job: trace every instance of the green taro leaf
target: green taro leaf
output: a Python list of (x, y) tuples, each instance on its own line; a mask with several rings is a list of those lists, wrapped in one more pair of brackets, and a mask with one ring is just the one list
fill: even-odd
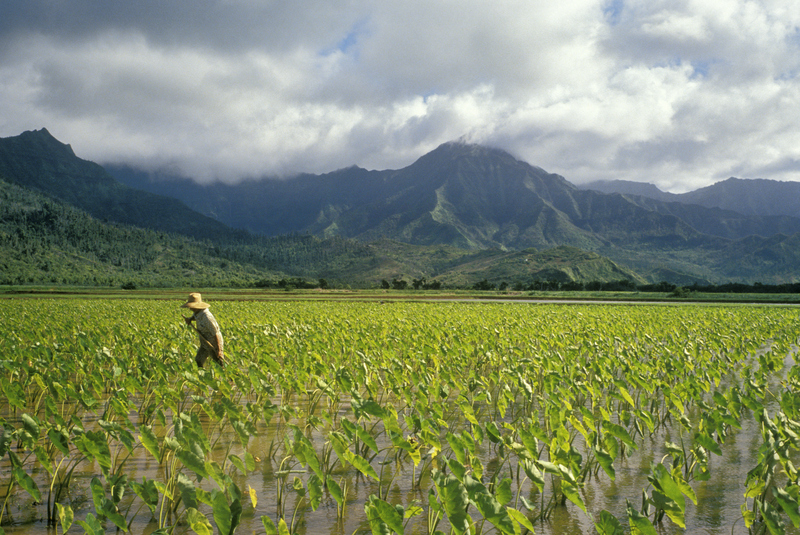
[(598, 522), (595, 522), (595, 528), (599, 535), (624, 535), (624, 530), (621, 524), (617, 518), (609, 512), (603, 509), (600, 514), (600, 518)]
[(195, 453), (189, 450), (181, 449), (176, 453), (176, 457), (190, 470), (196, 474), (198, 481), (202, 481), (203, 478), (207, 478), (209, 477), (204, 460)]
[(513, 481), (509, 478), (504, 478), (497, 487), (495, 493), (497, 500), (500, 504), (504, 505), (510, 502), (513, 497), (513, 493), (511, 487)]
[(139, 436), (141, 443), (145, 448), (154, 458), (159, 459), (160, 457), (159, 444), (158, 439), (150, 426), (141, 426), (139, 429), (141, 434)]
[(372, 416), (383, 419), (386, 415), (386, 410), (373, 400), (370, 399), (363, 401), (359, 409), (363, 412)]
[[(665, 495), (658, 490), (654, 489), (652, 491), (652, 500), (658, 509), (663, 510), (672, 521), (681, 528), (685, 528), (684, 511), (680, 503), (677, 502), (670, 497)], [(682, 494), (680, 499), (683, 499)]]
[(613, 460), (610, 454), (604, 449), (595, 447), (594, 449), (595, 457), (598, 463), (613, 482), (615, 479), (615, 469), (613, 465)]
[(122, 531), (127, 532), (127, 524), (125, 518), (121, 515), (112, 501), (105, 499), (103, 502), (103, 515), (109, 519)]
[(9, 404), (20, 410), (26, 410), (27, 404), (24, 391), (20, 383), (8, 381), (0, 384), (3, 388), (7, 400)]
[(13, 440), (14, 428), (5, 422), (0, 422), (0, 459), (4, 457), (10, 446)]
[[(47, 433), (47, 435), (53, 445), (64, 455), (69, 455), (69, 437), (63, 429), (50, 428)], [(2, 457), (2, 447), (0, 444), (0, 457)], [(0, 441), (2, 441), (1, 437)]]
[(39, 437), (40, 429), (38, 423), (35, 418), (26, 413), (22, 413), (21, 419), (23, 424), (23, 429), (30, 434), (35, 442)]
[(104, 527), (101, 524), (94, 514), (90, 513), (87, 516), (85, 521), (78, 520), (77, 522), (84, 530), (86, 534), (91, 535), (104, 535), (105, 531)]
[(112, 464), (110, 451), (105, 434), (100, 432), (88, 431), (79, 438), (75, 440), (75, 443), (86, 456), (97, 461), (100, 466), (104, 476), (108, 477), (108, 473)]
[(41, 500), (41, 495), (37, 485), (33, 479), (20, 467), (14, 467), (12, 472), (15, 480), (25, 491), (33, 497), (35, 501), (40, 502)]
[(359, 426), (352, 423), (346, 418), (342, 418), (341, 421), (343, 428), (350, 434), (356, 436), (370, 448), (373, 452), (377, 453), (379, 449), (375, 440), (366, 430)]
[[(146, 479), (144, 476), (141, 484), (132, 481), (131, 486), (135, 494), (147, 505), (150, 510), (152, 515), (156, 515), (156, 508), (158, 504), (159, 494), (155, 481)], [(179, 474), (178, 480), (180, 486), (180, 481), (182, 474)]]
[(329, 491), (331, 495), (338, 504), (343, 505), (344, 496), (341, 488), (339, 484), (332, 478), (328, 478), (327, 482), (327, 486)]
[(213, 535), (213, 527), (207, 518), (194, 507), (189, 507), (187, 510), (187, 522), (192, 530), (199, 535)]
[(650, 519), (631, 506), (630, 502), (626, 500), (627, 504), (626, 510), (632, 535), (658, 535)]
[(230, 454), (228, 458), (231, 462), (243, 475), (247, 475), (247, 470), (243, 461), (238, 457), (236, 455)]
[(497, 425), (495, 422), (488, 422), (485, 427), (486, 429), (487, 435), (490, 441), (494, 443), (498, 443), (502, 441), (501, 435)]
[(442, 506), (453, 529), (459, 534), (465, 533), (469, 529), (470, 523), (470, 519), (466, 511), (470, 502), (466, 488), (460, 481), (451, 475), (446, 476), (437, 471), (433, 476), (435, 484)]
[(93, 477), (90, 483), (91, 494), (92, 496), (93, 504), (98, 515), (103, 515), (103, 503), (105, 499), (105, 493), (103, 484), (98, 477)]
[(73, 510), (69, 504), (65, 505), (56, 502), (55, 506), (56, 506), (58, 518), (62, 529), (62, 532), (65, 533), (69, 530), (73, 523), (74, 519), (74, 514)]
[(774, 488), (773, 493), (776, 499), (795, 527), (800, 527), (800, 512), (798, 509), (798, 500), (784, 489), (778, 488)]
[(562, 481), (562, 491), (567, 498), (576, 505), (582, 510), (586, 513), (587, 512), (586, 507), (580, 495), (579, 489), (577, 486), (570, 483), (566, 481)]
[(307, 485), (310, 503), (313, 511), (316, 511), (321, 502), (323, 494), (323, 486), (322, 481), (316, 474), (312, 474), (307, 481)]
[(463, 482), (465, 476), (467, 471), (465, 467), (457, 459), (451, 458), (447, 460), (448, 466), (453, 474), (459, 481)]
[[(377, 497), (372, 495), (366, 505), (368, 517), (374, 533), (378, 533), (382, 532), (386, 533), (393, 532), (401, 535), (404, 533), (403, 522), (403, 517), (395, 507)], [(380, 525), (382, 522), (390, 531), (384, 531)]]
[(607, 421), (603, 421), (603, 429), (615, 437), (621, 440), (633, 449), (636, 449), (636, 445), (627, 430), (623, 427), (617, 424)]
[(276, 526), (272, 520), (269, 516), (264, 515), (260, 517), (264, 528), (267, 535), (278, 535), (278, 530)]
[(516, 522), (527, 529), (531, 534), (535, 533), (534, 526), (526, 516), (521, 512), (513, 508), (507, 507), (506, 510), (510, 517)]
[(254, 471), (256, 467), (255, 460), (253, 456), (250, 452), (246, 452), (245, 455), (245, 465), (248, 471)]
[(531, 461), (526, 459), (521, 461), (521, 464), (526, 475), (536, 486), (540, 492), (542, 492), (545, 484), (544, 476), (537, 466)]
[(376, 481), (380, 481), (378, 474), (366, 459), (359, 455), (353, 453), (349, 450), (345, 450), (345, 456), (346, 460), (366, 476), (372, 478)]
[(240, 502), (238, 498), (232, 501), (229, 506), (224, 492), (215, 489), (211, 492), (213, 517), (220, 535), (229, 535), (234, 532), (240, 520), (242, 510)]
[(758, 505), (765, 523), (771, 535), (783, 535), (785, 532), (785, 525), (776, 508), (772, 506), (769, 502), (763, 502), (759, 500)]
[(470, 501), (474, 504), (483, 517), (503, 533), (509, 535), (514, 535), (514, 525), (508, 513), (498, 501), (488, 490), (482, 483), (470, 476), (466, 476), (464, 482)]
[(177, 485), (181, 495), (185, 507), (190, 508), (197, 508), (197, 493), (193, 482), (184, 473), (179, 473), (177, 477)]
[(462, 465), (467, 465), (467, 457), (466, 446), (462, 437), (455, 435), (451, 432), (447, 432), (445, 437), (450, 447), (458, 462)]
[(696, 433), (694, 437), (695, 441), (705, 448), (707, 450), (717, 455), (721, 456), (722, 452), (720, 447), (717, 443), (712, 437), (705, 433)]

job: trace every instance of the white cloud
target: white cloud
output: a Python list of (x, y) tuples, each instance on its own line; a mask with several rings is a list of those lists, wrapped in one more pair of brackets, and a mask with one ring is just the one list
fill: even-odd
[(42, 6), (34, 0), (6, 9), (0, 29), (0, 136), (44, 126), (83, 157), (104, 163), (119, 161), (147, 167), (170, 166), (202, 180), (327, 171), (353, 164), (371, 168), (403, 167), (440, 143), (461, 137), (506, 148), (525, 160), (578, 182), (607, 177), (651, 181), (667, 189), (688, 190), (731, 175), (800, 180), (800, 8), (796, 0), (574, 0), (563, 2), (508, 0), (491, 4), (478, 0), (309, 2), (297, 4), (235, 0), (141, 5), (90, 1)]

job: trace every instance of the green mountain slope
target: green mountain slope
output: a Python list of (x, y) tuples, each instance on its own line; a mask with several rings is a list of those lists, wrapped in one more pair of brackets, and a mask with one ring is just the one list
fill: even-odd
[(25, 187), (84, 210), (96, 218), (151, 229), (177, 233), (202, 239), (235, 239), (243, 234), (213, 219), (191, 210), (182, 203), (174, 199), (131, 188), (118, 182), (99, 165), (76, 157), (70, 146), (59, 142), (45, 128), (37, 131), (28, 131), (18, 136), (0, 139), (0, 179)]
[(692, 204), (736, 212), (745, 216), (787, 216), (796, 218), (800, 217), (800, 182), (759, 179), (741, 179), (732, 177), (706, 187), (685, 193), (675, 194), (661, 191), (655, 185), (619, 180), (593, 182), (581, 185), (581, 189), (589, 189), (605, 193), (617, 193), (640, 196), (665, 202), (678, 202), (684, 204)]
[[(156, 287), (250, 287), (269, 283), (276, 285), (282, 279), (298, 278), (313, 282), (323, 277), (333, 285), (351, 285), (357, 287), (377, 287), (383, 279), (438, 279), (447, 285), (468, 287), (486, 278), (496, 282), (528, 281), (530, 272), (516, 263), (511, 270), (505, 267), (509, 253), (489, 252), (477, 264), (475, 252), (447, 247), (432, 249), (384, 240), (373, 245), (336, 237), (323, 239), (308, 235), (293, 235), (278, 237), (253, 237), (234, 243), (214, 244), (207, 240), (199, 241), (183, 236), (100, 221), (81, 210), (22, 187), (0, 180), (0, 285), (78, 285)], [(605, 271), (578, 268), (561, 280), (607, 280)], [(551, 253), (553, 268), (571, 261), (570, 256)], [(613, 272), (612, 280), (625, 277), (636, 281), (635, 274)]]
[[(728, 281), (735, 276), (746, 282), (780, 282), (797, 280), (791, 248), (771, 242), (779, 231), (790, 241), (797, 228), (792, 218), (749, 217), (726, 211), (578, 189), (561, 177), (515, 159), (505, 151), (458, 143), (446, 143), (401, 171), (372, 171), (352, 167), (324, 175), (305, 175), (284, 181), (254, 181), (235, 186), (200, 186), (187, 182), (158, 183), (136, 178), (154, 188), (178, 187), (186, 199), (201, 199), (217, 218), (235, 217), (257, 232), (279, 228), (285, 233), (272, 239), (232, 229), (211, 218), (198, 215), (176, 201), (120, 185), (103, 168), (75, 157), (71, 149), (42, 130), (0, 140), (0, 176), (57, 199), (63, 199), (103, 220), (163, 230), (210, 240), (215, 256), (259, 270), (276, 271), (293, 276), (334, 278), (356, 284), (376, 283), (387, 276), (448, 277), (455, 281), (507, 276), (503, 270), (511, 266), (517, 277), (532, 277), (532, 270), (502, 256), (533, 248), (543, 250), (566, 246), (558, 254), (576, 264), (589, 262), (569, 252), (576, 248), (606, 257), (631, 278), (657, 282), (661, 274), (674, 274), (674, 280)], [(742, 243), (777, 256), (771, 264), (752, 259), (747, 269), (736, 265), (745, 257)], [(541, 274), (578, 281), (584, 274), (561, 265), (541, 267)], [(432, 255), (449, 250), (452, 274)], [(494, 265), (466, 264), (485, 254)], [(592, 272), (617, 277), (612, 268), (593, 268)], [(395, 253), (374, 243), (392, 243)], [(402, 243), (422, 248), (410, 252)], [(755, 233), (764, 237), (743, 238)]]
[(187, 286), (246, 285), (272, 274), (262, 267), (234, 262), (220, 255), (212, 245), (181, 236), (123, 225), (105, 223), (78, 209), (16, 185), (0, 180), (0, 284), (54, 284), (119, 286), (128, 282), (138, 286)]
[(447, 244), (461, 247), (513, 249), (567, 245), (593, 250), (612, 242), (629, 246), (683, 246), (700, 243), (712, 236), (736, 240), (752, 234), (768, 236), (778, 233), (789, 234), (800, 231), (799, 218), (752, 216), (699, 206), (655, 201), (627, 195), (608, 195), (575, 187), (563, 178), (517, 160), (504, 151), (459, 143), (446, 143), (401, 170), (369, 171), (355, 167), (321, 175), (302, 175), (292, 179), (251, 181), (238, 185), (211, 184), (203, 187), (186, 180), (171, 180), (167, 177), (151, 177), (128, 169), (114, 168), (115, 176), (139, 187), (180, 198), (191, 207), (227, 223), (259, 233), (310, 232), (322, 236), (339, 235), (369, 241), (383, 237), (416, 244)]

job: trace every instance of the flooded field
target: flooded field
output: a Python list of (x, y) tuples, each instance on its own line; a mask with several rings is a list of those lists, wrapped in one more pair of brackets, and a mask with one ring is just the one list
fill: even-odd
[(446, 303), (222, 302), (213, 308), (225, 335), (229, 366), (197, 369), (193, 360), (197, 340), (179, 318), (176, 302), (116, 301), (5, 300), (0, 308), (2, 385), (0, 404), (0, 498), (4, 533), (293, 533), (537, 533), (552, 534), (640, 532), (705, 534), (799, 532), (797, 450), (800, 444), (798, 372), (794, 360), (800, 323), (797, 309), (786, 307)]

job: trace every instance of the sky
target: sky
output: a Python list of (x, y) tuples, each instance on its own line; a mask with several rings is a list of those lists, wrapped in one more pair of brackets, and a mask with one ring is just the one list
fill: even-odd
[(167, 1), (151, 0), (0, 0), (0, 138), (44, 127), (84, 159), (183, 175), (203, 182), (327, 172), (354, 165), (370, 169), (401, 169), (444, 142), (459, 140), (505, 149), (518, 158), (576, 183), (618, 179), (653, 183), (665, 191), (684, 192), (732, 177), (800, 181), (800, 0), (335, 0), (219, 0)]

